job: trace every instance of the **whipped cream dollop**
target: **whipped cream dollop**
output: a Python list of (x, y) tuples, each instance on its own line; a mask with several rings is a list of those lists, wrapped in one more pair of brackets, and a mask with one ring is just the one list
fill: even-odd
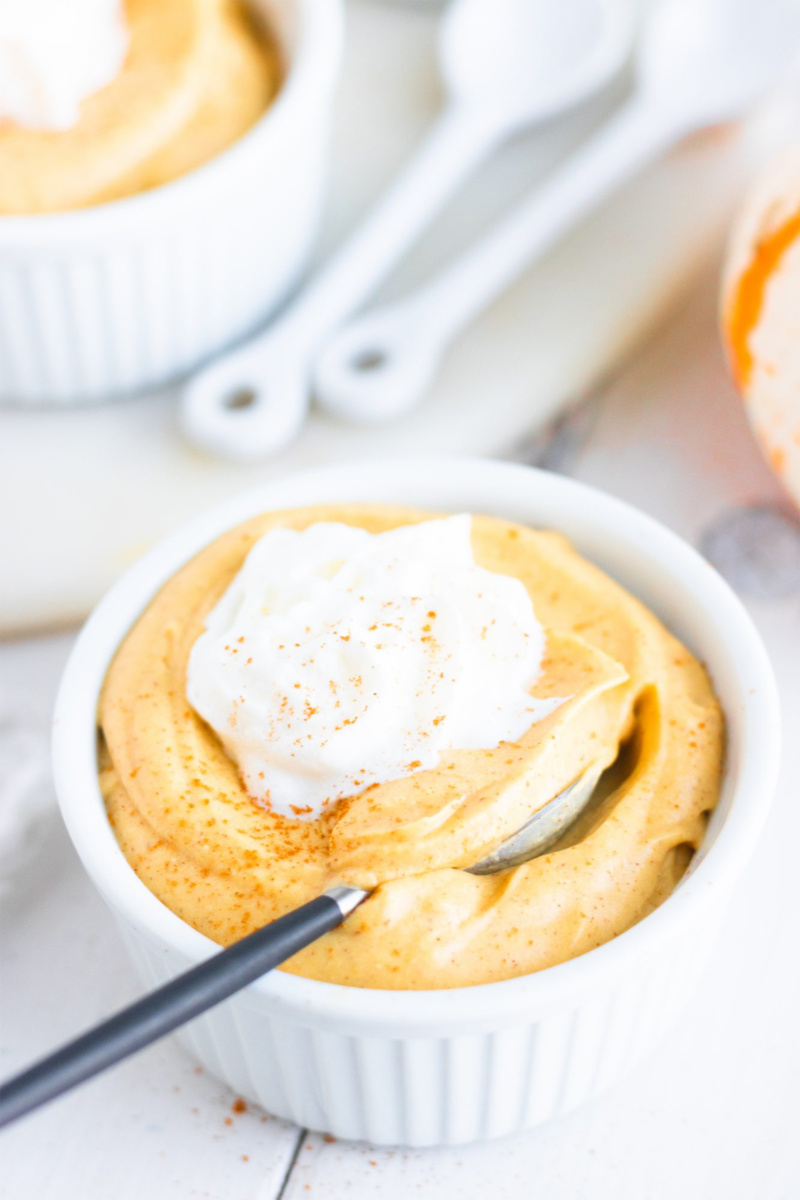
[(119, 72), (127, 51), (128, 37), (122, 0), (0, 0), (0, 120), (6, 119), (31, 128), (61, 130), (71, 128), (79, 119), (81, 101), (112, 81)]
[(375, 534), (337, 523), (317, 523), (300, 532), (277, 527), (261, 538), (210, 615), (189, 656), (186, 694), (195, 711), (215, 730), (253, 797), (287, 816), (314, 817), (331, 801), (433, 766), (444, 750), (490, 748), (519, 738), (530, 725), (552, 711), (561, 701), (535, 699), (529, 692), (541, 668), (546, 639), (522, 582), (475, 565), (471, 545), (471, 517), (462, 514)]

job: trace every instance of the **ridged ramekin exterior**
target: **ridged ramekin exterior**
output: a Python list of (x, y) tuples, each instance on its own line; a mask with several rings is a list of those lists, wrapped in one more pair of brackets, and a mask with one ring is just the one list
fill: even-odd
[[(280, 96), (254, 129), (232, 148), (192, 174), (140, 196), (78, 212), (30, 217), (0, 217), (0, 398), (4, 403), (65, 405), (95, 402), (163, 384), (187, 371), (253, 329), (279, 304), (300, 277), (318, 228), (324, 189), (332, 95), (339, 60), (340, 0), (296, 0), (295, 29), (286, 28), (287, 96)], [(311, 33), (315, 39), (312, 63), (301, 62), (300, 79), (293, 78), (294, 60), (303, 54)], [(320, 13), (323, 30), (312, 28)], [(283, 27), (290, 6), (283, 5)]]
[[(582, 989), (554, 1012), (530, 1013), (507, 1024), (489, 1022), (487, 1028), (461, 1030), (455, 1010), (452, 1022), (416, 1037), (367, 1032), (355, 1022), (305, 1019), (303, 1012), (283, 1013), (253, 989), (230, 999), (177, 1033), (188, 1052), (241, 1096), (298, 1125), (339, 1137), (387, 1145), (426, 1146), (459, 1144), (511, 1135), (574, 1109), (609, 1088), (652, 1051), (690, 1001), (718, 927), (720, 909), (712, 909), (690, 930), (600, 989)], [(194, 964), (119, 918), (124, 941), (144, 987), (155, 988)]]
[(108, 823), (97, 780), (96, 716), (98, 695), (110, 661), (127, 630), (174, 571), (217, 535), (258, 512), (317, 503), (356, 502), (410, 504), (431, 510), (493, 513), (564, 533), (584, 553), (647, 602), (707, 664), (727, 717), (727, 764), (720, 798), (701, 848), (675, 892), (650, 915), (610, 942), (563, 964), (520, 978), (448, 991), (384, 991), (336, 986), (273, 971), (178, 1033), (190, 1052), (241, 1095), (303, 1126), (349, 1138), (408, 1145), (454, 1144), (509, 1134), (568, 1111), (609, 1087), (650, 1051), (690, 999), (732, 889), (748, 860), (771, 803), (779, 762), (780, 716), (774, 678), (760, 639), (738, 599), (702, 558), (662, 526), (621, 502), (562, 477), (519, 466), (474, 460), (416, 460), (328, 467), (276, 481), (213, 510), (151, 551), (106, 597), (87, 623), (67, 666), (56, 709), (53, 746), (55, 779), (63, 816), (86, 868), (116, 916), (141, 979), (148, 988), (162, 983), (216, 951), (216, 947), (157, 900), (128, 865)]

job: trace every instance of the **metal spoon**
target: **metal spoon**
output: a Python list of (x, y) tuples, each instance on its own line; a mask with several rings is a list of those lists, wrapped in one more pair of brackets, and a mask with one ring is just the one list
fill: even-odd
[(308, 409), (312, 360), (323, 338), (367, 298), (447, 200), (497, 145), (521, 129), (543, 121), (579, 102), (613, 77), (627, 57), (632, 41), (632, 7), (623, 0), (571, 0), (566, 5), (546, 0), (454, 0), (440, 25), (439, 58), (449, 100), (418, 151), (350, 238), (267, 331), (200, 372), (185, 386), (179, 419), (189, 440), (231, 458), (254, 459), (279, 450), (297, 435)]
[(449, 344), (488, 304), (604, 198), (640, 168), (692, 130), (741, 116), (775, 84), (796, 58), (800, 39), (800, 9), (795, 0), (660, 0), (645, 21), (635, 59), (637, 81), (634, 93), (616, 115), (525, 201), (429, 281), (398, 302), (371, 311), (341, 327), (326, 344), (315, 366), (315, 397), (326, 410), (348, 419), (369, 422), (393, 419), (415, 407), (427, 393)]
[[(9, 1124), (162, 1037), (242, 989), (340, 924), (371, 894), (353, 886), (334, 887), (298, 909), (265, 926), (166, 984), (0, 1086), (0, 1127)], [(491, 874), (529, 860), (549, 849), (586, 808), (602, 771), (592, 766), (552, 800), (539, 809), (516, 833), (469, 869), (473, 874)]]

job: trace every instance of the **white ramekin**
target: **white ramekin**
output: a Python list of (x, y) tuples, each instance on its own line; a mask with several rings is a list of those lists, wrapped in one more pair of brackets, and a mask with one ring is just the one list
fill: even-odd
[(299, 277), (317, 230), (323, 197), (333, 91), (338, 74), (342, 44), (342, 0), (253, 0), (264, 9), (281, 44), (286, 73), (280, 93), (260, 121), (234, 145), (197, 170), (153, 190), (107, 204), (63, 213), (0, 217), (0, 402), (23, 404), (91, 402), (158, 385), (184, 373), (255, 327), (284, 297)]
[(456, 990), (404, 992), (347, 988), (274, 972), (182, 1030), (181, 1041), (208, 1069), (245, 1097), (301, 1125), (348, 1138), (413, 1145), (457, 1143), (512, 1133), (574, 1107), (614, 1082), (655, 1044), (691, 996), (728, 897), (753, 847), (769, 806), (779, 761), (779, 709), (771, 668), (756, 631), (738, 599), (707, 563), (674, 534), (624, 503), (565, 478), (521, 466), (478, 460), (424, 460), (326, 468), (282, 480), (229, 502), (166, 540), (129, 571), (96, 609), (76, 644), (58, 697), (54, 734), (55, 777), (63, 815), (85, 867), (116, 915), (143, 983), (155, 987), (214, 951), (214, 944), (182, 922), (147, 890), (124, 859), (106, 818), (96, 778), (96, 711), (98, 691), (115, 648), (150, 599), (179, 566), (226, 528), (260, 511), (329, 501), (372, 501), (493, 514), (561, 531), (585, 554), (643, 599), (706, 662), (727, 715), (729, 743), (723, 792), (703, 846), (678, 889), (657, 911), (615, 940), (572, 961), (524, 978)]

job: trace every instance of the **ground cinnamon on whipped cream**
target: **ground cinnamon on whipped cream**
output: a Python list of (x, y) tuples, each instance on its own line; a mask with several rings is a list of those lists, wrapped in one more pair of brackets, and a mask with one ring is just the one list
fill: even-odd
[[(187, 672), (209, 629), (222, 636), (246, 621), (254, 593), (239, 574), (253, 547), (270, 531), (280, 532), (272, 547), (301, 544), (283, 533), (327, 524), (375, 535), (394, 530), (410, 544), (436, 535), (437, 515), (382, 506), (334, 505), (262, 515), (218, 538), (171, 579), (128, 634), (109, 669), (100, 702), (101, 782), (110, 818), (126, 858), (148, 887), (179, 916), (223, 945), (341, 882), (376, 889), (346, 923), (289, 961), (286, 971), (342, 984), (388, 988), (439, 988), (483, 983), (522, 975), (579, 955), (619, 934), (662, 902), (678, 883), (702, 837), (719, 792), (724, 742), (723, 717), (704, 669), (643, 605), (554, 534), (475, 515), (468, 526), (475, 567), (521, 585), (543, 642), (514, 684), (533, 666), (528, 695), (551, 708), (531, 712), (531, 724), (491, 746), (439, 745), (435, 761), (411, 760), (406, 773), (358, 788), (308, 814), (282, 813), (248, 790), (247, 774), (186, 696)], [(528, 816), (592, 764), (606, 768), (593, 809), (547, 855), (495, 875), (475, 876), (464, 870), (515, 831)], [(298, 613), (272, 564), (268, 570), (292, 622)], [(225, 594), (248, 602), (226, 611), (217, 630), (213, 614)], [(496, 602), (498, 618), (522, 620), (517, 609)], [(269, 672), (282, 662), (269, 635)], [(347, 589), (334, 589), (347, 621)], [(407, 708), (398, 728), (413, 729), (413, 712)], [(233, 693), (208, 715), (217, 723)], [(211, 654), (212, 676), (222, 661), (218, 645)], [(289, 682), (311, 687), (314, 672)], [(379, 746), (379, 757), (391, 753), (391, 737)], [(413, 631), (418, 609), (408, 604)], [(483, 698), (466, 689), (476, 708)]]
[(476, 566), (470, 545), (471, 517), (466, 514), (374, 534), (340, 523), (317, 523), (304, 530), (272, 529), (261, 538), (212, 612), (189, 657), (186, 695), (238, 765), (248, 794), (287, 816), (316, 817), (329, 804), (400, 777), (435, 767), (442, 753), (455, 749), (491, 749), (504, 741), (513, 742), (560, 703), (560, 699), (537, 700), (534, 691), (546, 643), (527, 591), (518, 580)]

